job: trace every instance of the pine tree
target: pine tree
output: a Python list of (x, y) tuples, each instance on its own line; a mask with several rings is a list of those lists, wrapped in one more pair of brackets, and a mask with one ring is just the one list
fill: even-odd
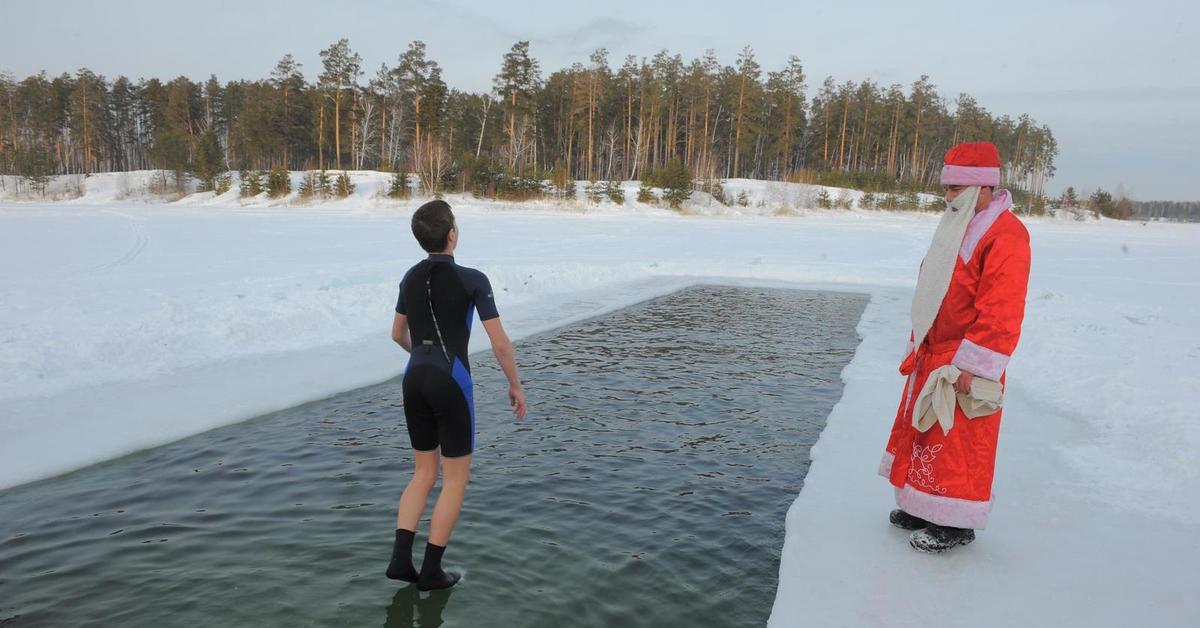
[(200, 183), (200, 191), (211, 191), (215, 189), (217, 177), (226, 171), (224, 156), (213, 130), (210, 128), (203, 133), (199, 142), (190, 172)]
[(410, 148), (411, 162), (415, 171), (420, 172), (439, 150), (433, 136), (441, 125), (449, 92), (441, 76), (440, 65), (426, 57), (426, 47), (423, 41), (413, 41), (399, 58), (397, 67), (389, 74), (409, 119), (412, 130)]
[(338, 168), (342, 167), (341, 153), (342, 149), (341, 133), (342, 125), (342, 106), (345, 98), (344, 91), (350, 91), (349, 98), (353, 99), (357, 89), (357, 82), (362, 73), (361, 68), (361, 56), (351, 51), (348, 40), (344, 38), (319, 53), (325, 70), (320, 76), (320, 84), (327, 93), (326, 97), (333, 101), (333, 123), (335, 162)]
[(528, 153), (532, 156), (532, 151), (526, 149), (526, 135), (536, 102), (535, 98), (541, 82), (538, 62), (529, 56), (529, 41), (518, 41), (504, 57), (500, 71), (493, 80), (495, 94), (502, 102), (502, 108), (506, 121), (509, 144), (507, 149), (508, 168), (519, 171), (524, 156)]
[(105, 153), (109, 152), (112, 124), (109, 110), (107, 106), (108, 91), (105, 79), (84, 68), (77, 71), (70, 98), (71, 102), (69, 107), (72, 141), (78, 141), (82, 170), (85, 174), (93, 172)]
[(745, 114), (755, 103), (759, 86), (760, 67), (754, 58), (753, 50), (747, 45), (739, 55), (737, 72), (739, 80), (735, 122), (735, 132), (733, 142), (733, 162), (731, 176), (737, 177), (742, 176), (740, 166), (740, 159), (743, 142), (742, 136), (746, 118)]
[(408, 188), (408, 173), (404, 172), (403, 169), (400, 169), (391, 175), (391, 183), (388, 184), (388, 196), (391, 198), (407, 198), (412, 195)]
[(648, 185), (644, 181), (640, 183), (637, 197), (637, 201), (641, 203), (652, 204), (658, 204), (659, 199)]
[(1117, 207), (1111, 194), (1099, 188), (1089, 197), (1089, 207), (1095, 214), (1111, 218), (1121, 218), (1116, 214)]
[(189, 169), (192, 144), (195, 140), (195, 123), (199, 113), (199, 103), (198, 88), (185, 77), (179, 77), (164, 87), (165, 102), (159, 112), (159, 119), (154, 122), (153, 134), (154, 140), (148, 151), (151, 160), (158, 168), (175, 172), (177, 182), (182, 183), (182, 174)]
[(53, 164), (52, 157), (49, 152), (39, 144), (35, 144), (27, 148), (20, 150), (17, 157), (17, 173), (33, 190), (39, 193), (44, 197), (53, 171)]
[(663, 198), (672, 208), (677, 209), (690, 197), (692, 189), (692, 177), (680, 159), (676, 158), (668, 162), (657, 175), (658, 182), (663, 189)]
[(299, 196), (303, 199), (308, 199), (317, 194), (318, 185), (316, 175), (311, 171), (307, 171), (301, 180), (298, 192)]
[(605, 195), (605, 190), (597, 181), (589, 181), (585, 186), (585, 193), (589, 202), (599, 204)]
[(311, 111), (304, 96), (306, 85), (301, 69), (302, 65), (296, 62), (292, 54), (286, 54), (276, 65), (271, 74), (271, 83), (278, 95), (275, 111), (273, 117), (273, 127), (282, 149), (282, 163), (284, 168), (291, 168), (298, 158), (302, 158), (308, 154), (306, 134), (307, 127), (311, 122)]
[(263, 183), (261, 171), (256, 170), (244, 169), (239, 173), (240, 183), (240, 195), (243, 197), (251, 197), (259, 195), (263, 190)]
[(548, 175), (549, 191), (553, 197), (561, 200), (569, 197), (574, 199), (574, 181), (571, 177), (566, 167), (561, 162), (557, 162)]
[(332, 196), (334, 191), (333, 184), (333, 180), (325, 170), (320, 170), (316, 177), (314, 190), (317, 196), (323, 199)]
[(1079, 206), (1079, 201), (1077, 193), (1073, 186), (1069, 186), (1064, 193), (1064, 206), (1068, 208), (1074, 208)]
[(352, 194), (355, 187), (350, 178), (347, 172), (343, 171), (337, 176), (335, 192), (338, 197), (344, 198)]
[(267, 178), (267, 189), (268, 193), (271, 198), (278, 198), (288, 195), (291, 191), (290, 172), (281, 165), (275, 165), (270, 171)]
[(769, 94), (771, 114), (766, 117), (764, 131), (768, 134), (772, 153), (775, 157), (776, 163), (772, 169), (780, 180), (790, 180), (802, 158), (800, 149), (805, 125), (805, 76), (799, 57), (790, 56), (783, 71), (769, 73), (766, 88)]
[(570, 177), (568, 171), (567, 178), (563, 183), (563, 187), (561, 188), (564, 200), (573, 201), (577, 199), (576, 181)]
[(1125, 196), (1116, 201), (1114, 216), (1123, 220), (1129, 219), (1133, 213), (1133, 204), (1131, 200)]
[(620, 205), (624, 205), (625, 201), (625, 196), (624, 191), (621, 186), (621, 182), (616, 180), (607, 181), (606, 193), (610, 200), (615, 204)]

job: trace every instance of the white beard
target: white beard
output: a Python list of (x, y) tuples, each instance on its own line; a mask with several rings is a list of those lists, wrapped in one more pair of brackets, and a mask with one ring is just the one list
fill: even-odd
[(912, 303), (911, 315), (914, 345), (919, 347), (936, 317), (949, 286), (959, 251), (968, 226), (975, 215), (975, 208), (982, 189), (978, 186), (971, 186), (958, 195), (952, 203), (948, 203), (935, 232), (920, 271)]

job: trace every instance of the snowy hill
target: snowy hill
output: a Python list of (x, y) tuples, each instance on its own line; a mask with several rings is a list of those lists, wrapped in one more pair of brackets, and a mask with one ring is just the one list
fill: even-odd
[[(179, 192), (169, 174), (165, 182), (161, 170), (140, 171), (57, 176), (52, 178), (44, 195), (31, 190), (14, 176), (0, 176), (0, 202), (29, 203), (62, 202), (78, 204), (141, 203), (165, 203), (173, 205), (218, 207), (297, 207), (343, 209), (406, 208), (425, 197), (419, 191), (419, 177), (410, 176), (410, 185), (415, 195), (413, 199), (397, 200), (386, 197), (392, 174), (375, 171), (346, 171), (354, 186), (352, 194), (345, 198), (302, 198), (299, 191), (305, 172), (290, 172), (292, 193), (279, 198), (271, 198), (265, 193), (245, 198), (240, 196), (238, 173), (230, 172), (232, 187), (226, 193), (198, 192), (195, 180), (187, 179)], [(501, 209), (514, 206), (555, 210), (602, 212), (678, 213), (713, 216), (793, 216), (818, 211), (822, 193), (832, 202), (850, 209), (860, 209), (864, 193), (858, 190), (818, 185), (746, 179), (723, 179), (725, 203), (704, 192), (696, 191), (678, 212), (667, 207), (666, 203), (649, 204), (637, 201), (640, 182), (621, 181), (625, 202), (620, 205), (605, 197), (596, 203), (585, 199), (586, 180), (576, 182), (577, 200), (566, 203), (545, 199), (517, 202), (476, 199), (471, 194), (447, 193), (448, 198), (468, 198), (474, 203)], [(939, 197), (921, 193), (918, 197), (921, 204), (935, 203)], [(327, 171), (333, 177), (341, 171)]]

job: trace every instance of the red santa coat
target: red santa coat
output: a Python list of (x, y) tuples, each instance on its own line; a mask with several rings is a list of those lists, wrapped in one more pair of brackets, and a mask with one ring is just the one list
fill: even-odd
[(1017, 345), (1024, 313), (1030, 264), (1029, 231), (1011, 211), (1008, 191), (998, 189), (990, 207), (977, 213), (968, 226), (945, 297), (924, 342), (911, 350), (899, 369), (907, 379), (880, 470), (896, 489), (897, 504), (905, 512), (940, 525), (978, 529), (985, 528), (992, 503), (991, 491), (1001, 412), (968, 420), (958, 407), (952, 430), (947, 434), (936, 428), (921, 433), (913, 427), (912, 416), (916, 399), (931, 371), (949, 364), (981, 377), (1002, 382), (1009, 359)]

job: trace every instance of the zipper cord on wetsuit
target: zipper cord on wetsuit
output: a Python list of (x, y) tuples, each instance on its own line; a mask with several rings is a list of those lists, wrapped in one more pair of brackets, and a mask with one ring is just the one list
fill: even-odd
[(453, 363), (447, 351), (433, 307), (431, 291), (431, 279), (433, 271), (436, 266), (435, 264), (427, 275), (426, 281), (427, 303), (430, 315), (434, 325), (435, 331), (438, 337), (442, 352), (448, 364), (452, 367)]

